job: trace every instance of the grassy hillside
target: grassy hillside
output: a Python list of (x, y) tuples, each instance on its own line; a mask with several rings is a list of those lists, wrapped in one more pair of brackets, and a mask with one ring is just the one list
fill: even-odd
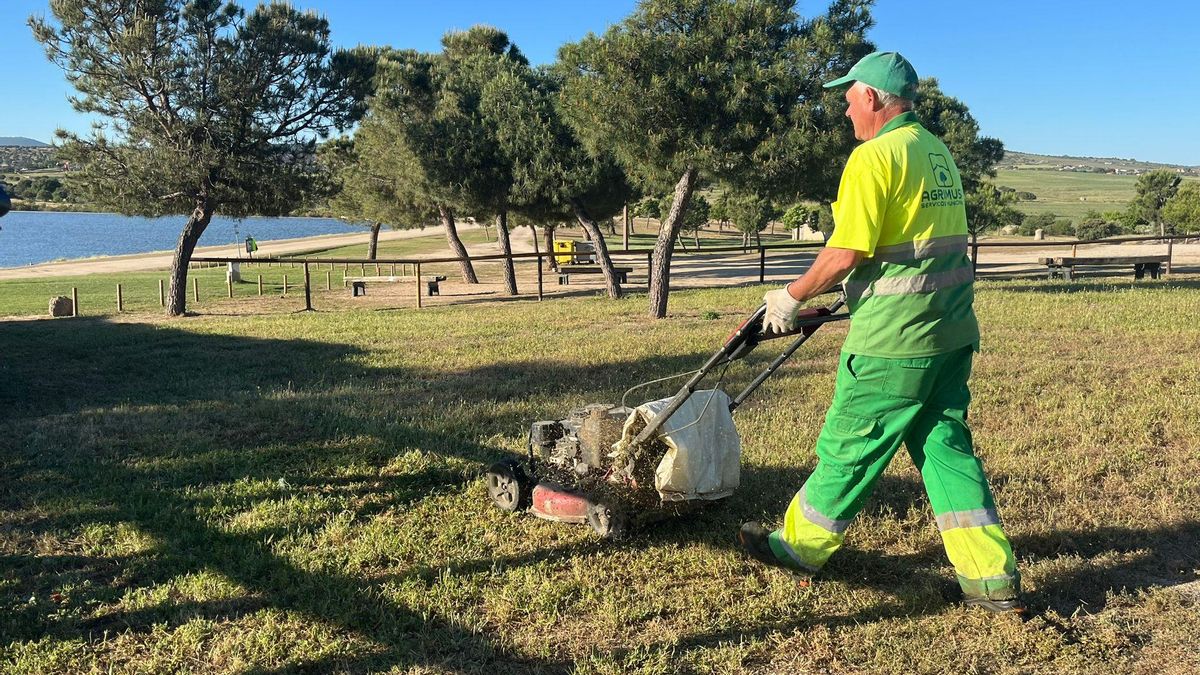
[[(996, 184), (1034, 193), (1038, 198), (1034, 201), (1023, 201), (1016, 204), (1017, 208), (1026, 213), (1040, 213), (1051, 212), (1077, 220), (1090, 210), (1100, 211), (1123, 210), (1136, 195), (1137, 176), (1046, 170), (999, 170), (994, 180)], [(1189, 176), (1184, 180), (1200, 180)]]
[[(372, 311), (160, 320), (155, 316), (0, 323), (0, 462), (5, 478), (0, 497), (0, 668), (9, 672), (578, 672), (582, 673), (771, 672), (1194, 672), (1200, 668), (1197, 584), (1200, 573), (1199, 389), (1198, 279), (1136, 284), (981, 283), (977, 303), (986, 336), (974, 377), (973, 428), (1036, 613), (1028, 622), (963, 609), (917, 474), (907, 457), (898, 457), (825, 575), (807, 588), (787, 573), (750, 562), (733, 545), (737, 524), (756, 517), (774, 523), (813, 465), (812, 445), (829, 399), (843, 325), (823, 329), (736, 417), (744, 445), (742, 488), (733, 498), (615, 544), (598, 541), (587, 529), (503, 514), (488, 503), (480, 473), (491, 461), (520, 452), (531, 420), (557, 418), (581, 403), (616, 400), (630, 384), (698, 366), (761, 295), (761, 288), (673, 293), (669, 320), (644, 319), (645, 297), (501, 303), (394, 312)], [(766, 346), (751, 362), (760, 368), (775, 350)], [(741, 367), (729, 374), (735, 387), (751, 374)]]

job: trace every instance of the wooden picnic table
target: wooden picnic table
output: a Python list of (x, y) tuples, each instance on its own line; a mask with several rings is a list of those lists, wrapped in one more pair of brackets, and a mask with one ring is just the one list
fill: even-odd
[(1152, 279), (1158, 279), (1161, 274), (1161, 266), (1169, 261), (1169, 255), (1146, 255), (1144, 256), (1075, 256), (1047, 257), (1039, 258), (1039, 263), (1047, 266), (1049, 279), (1060, 275), (1064, 280), (1072, 280), (1075, 274), (1075, 268), (1082, 266), (1133, 266), (1135, 279), (1142, 279), (1148, 271)]
[[(351, 287), (353, 296), (366, 295), (366, 283), (398, 283), (418, 281), (417, 277), (412, 275), (383, 275), (379, 276), (349, 276), (344, 278), (343, 283)], [(427, 284), (427, 294), (431, 296), (440, 294), (439, 282), (447, 279), (445, 275), (421, 275), (420, 280)]]
[[(589, 264), (585, 265), (559, 265), (559, 285), (568, 285), (570, 275), (575, 274), (602, 274), (603, 270), (599, 264)], [(617, 277), (617, 282), (623, 284), (627, 283), (627, 274), (633, 271), (633, 267), (614, 267), (613, 270)]]

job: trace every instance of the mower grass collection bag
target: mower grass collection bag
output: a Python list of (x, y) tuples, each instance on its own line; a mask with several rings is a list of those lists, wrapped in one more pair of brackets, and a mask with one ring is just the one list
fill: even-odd
[[(741, 444), (730, 410), (730, 397), (719, 389), (699, 390), (668, 418), (660, 430), (658, 439), (667, 447), (654, 472), (654, 486), (663, 501), (712, 500), (730, 496), (739, 485)], [(628, 456), (634, 463), (646, 460), (645, 453), (631, 447), (634, 438), (651, 420), (671, 402), (670, 397), (645, 403), (635, 408), (625, 421), (621, 439), (614, 446), (614, 457)]]

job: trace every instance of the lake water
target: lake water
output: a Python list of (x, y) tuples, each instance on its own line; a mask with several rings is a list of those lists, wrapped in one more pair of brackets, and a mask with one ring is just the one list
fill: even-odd
[[(14, 212), (0, 218), (0, 268), (22, 266), (55, 260), (173, 250), (186, 220), (184, 216), (146, 218), (98, 213)], [(344, 233), (364, 232), (363, 228), (326, 218), (249, 218), (238, 220), (215, 216), (200, 238), (199, 246), (234, 244), (252, 236), (259, 241)]]

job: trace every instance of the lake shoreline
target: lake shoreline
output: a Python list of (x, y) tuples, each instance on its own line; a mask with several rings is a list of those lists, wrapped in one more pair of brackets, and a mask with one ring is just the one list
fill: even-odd
[[(14, 279), (33, 279), (60, 276), (73, 276), (99, 273), (164, 270), (169, 269), (175, 251), (171, 249), (140, 253), (100, 256), (43, 262), (24, 266), (0, 268), (0, 280)], [(312, 252), (356, 244), (365, 244), (369, 239), (369, 231), (364, 227), (361, 231), (342, 234), (328, 234), (270, 240), (256, 240), (259, 246), (258, 255), (263, 257)], [(244, 249), (229, 243), (209, 246), (198, 246), (192, 256), (228, 257), (245, 256)], [(381, 242), (415, 237), (439, 235), (441, 228), (430, 227), (422, 229), (400, 230), (383, 230), (378, 237)], [(468, 223), (460, 223), (459, 231), (479, 227)]]

